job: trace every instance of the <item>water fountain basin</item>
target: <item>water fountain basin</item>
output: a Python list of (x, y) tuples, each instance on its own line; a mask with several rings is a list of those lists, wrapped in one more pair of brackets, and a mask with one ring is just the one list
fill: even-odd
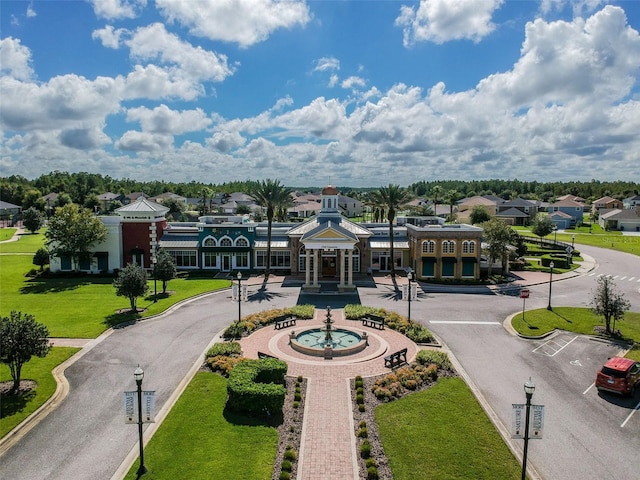
[(299, 333), (291, 332), (289, 341), (290, 345), (295, 351), (312, 356), (325, 356), (327, 347), (329, 346), (333, 356), (346, 356), (361, 352), (367, 347), (368, 341), (366, 332), (359, 334), (351, 330), (344, 328), (331, 328), (330, 337), (327, 341), (326, 329), (320, 328), (310, 328)]

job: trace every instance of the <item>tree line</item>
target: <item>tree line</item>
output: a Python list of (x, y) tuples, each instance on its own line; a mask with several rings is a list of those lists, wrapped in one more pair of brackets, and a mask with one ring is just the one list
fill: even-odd
[[(0, 199), (27, 208), (34, 206), (38, 207), (38, 202), (43, 196), (53, 192), (63, 196), (63, 203), (75, 203), (81, 205), (89, 205), (94, 198), (103, 193), (127, 194), (133, 192), (143, 192), (151, 197), (167, 192), (171, 192), (189, 198), (202, 198), (203, 189), (209, 189), (215, 193), (249, 192), (255, 188), (255, 181), (236, 181), (217, 184), (197, 181), (185, 182), (176, 182), (157, 180), (145, 182), (128, 178), (116, 179), (106, 175), (82, 172), (73, 173), (54, 171), (31, 180), (19, 175), (0, 177)], [(552, 201), (561, 195), (570, 194), (592, 201), (607, 195), (619, 200), (640, 193), (640, 183), (628, 181), (600, 181), (594, 179), (588, 182), (546, 182), (496, 179), (467, 181), (459, 180), (424, 180), (408, 185), (407, 189), (416, 197), (426, 197), (439, 203), (446, 200), (445, 193), (455, 191), (460, 198), (478, 195), (496, 195), (505, 199), (520, 197), (545, 201)], [(342, 194), (362, 199), (367, 193), (379, 187), (359, 188), (346, 186), (338, 188)], [(316, 187), (288, 186), (293, 190), (305, 192), (317, 191)]]

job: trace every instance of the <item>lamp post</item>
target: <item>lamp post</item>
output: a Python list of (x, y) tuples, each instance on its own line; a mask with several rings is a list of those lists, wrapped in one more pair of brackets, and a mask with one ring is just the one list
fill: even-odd
[(524, 385), (524, 389), (526, 397), (525, 423), (524, 442), (523, 460), (522, 473), (522, 480), (526, 480), (526, 475), (527, 455), (528, 451), (529, 429), (529, 419), (530, 415), (531, 401), (533, 394), (535, 390), (535, 385), (530, 378)]
[(153, 270), (154, 284), (154, 303), (158, 302), (157, 301), (157, 277), (156, 272), (157, 258), (155, 254), (152, 257)]
[(556, 225), (555, 224), (553, 228), (554, 234), (554, 245), (557, 244), (557, 234), (558, 226)]
[(575, 239), (575, 234), (572, 234), (572, 250), (574, 249)]
[(241, 301), (242, 297), (241, 296), (241, 287), (242, 273), (238, 271), (237, 275), (238, 285), (238, 324), (240, 324), (241, 318)]
[(134, 378), (136, 382), (137, 386), (138, 415), (139, 450), (140, 462), (137, 472), (138, 477), (142, 475), (148, 471), (144, 465), (143, 433), (142, 406), (142, 381), (144, 376), (144, 372), (139, 365), (134, 372)]
[(552, 279), (553, 273), (554, 263), (552, 260), (549, 264), (550, 270), (549, 290), (549, 294), (547, 310), (551, 311), (552, 309), (551, 303), (552, 285)]
[(411, 292), (412, 280), (413, 276), (412, 271), (407, 272), (408, 286), (408, 320), (410, 323), (411, 319)]

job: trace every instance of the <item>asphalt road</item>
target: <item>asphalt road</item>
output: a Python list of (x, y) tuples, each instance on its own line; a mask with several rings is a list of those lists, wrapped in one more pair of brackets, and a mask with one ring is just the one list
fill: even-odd
[[(559, 348), (545, 340), (525, 340), (509, 334), (501, 324), (506, 317), (522, 309), (520, 298), (506, 295), (489, 295), (482, 294), (420, 293), (418, 300), (412, 303), (412, 318), (425, 324), (444, 341), (453, 352), (505, 427), (510, 427), (512, 403), (524, 403), (523, 383), (530, 377), (537, 383), (533, 403), (546, 405), (544, 439), (530, 442), (529, 460), (545, 480), (617, 478), (623, 480), (636, 478), (640, 468), (640, 412), (630, 416), (640, 398), (625, 400), (609, 395), (600, 395), (591, 387), (598, 365), (617, 351), (615, 346), (574, 336), (556, 338)], [(231, 302), (229, 290), (198, 298), (160, 317), (116, 330), (65, 371), (70, 383), (70, 394), (56, 410), (42, 421), (0, 459), (2, 479), (109, 479), (137, 442), (137, 427), (124, 423), (122, 392), (135, 389), (133, 371), (139, 363), (145, 372), (143, 389), (156, 391), (156, 411), (160, 409), (193, 365), (198, 362), (213, 337), (238, 316), (237, 304)], [(581, 250), (597, 259), (598, 265), (592, 273), (553, 283), (553, 305), (588, 305), (597, 274), (617, 275), (616, 283), (631, 302), (633, 311), (640, 311), (640, 284), (628, 278), (640, 278), (640, 258), (600, 249), (579, 246)], [(356, 302), (406, 313), (407, 305), (393, 288), (385, 286), (359, 288), (357, 294), (340, 296), (301, 295), (298, 287), (269, 284), (266, 290), (250, 289), (250, 301), (242, 304), (242, 314), (300, 303), (315, 303), (320, 309), (330, 305), (335, 308)], [(548, 299), (548, 283), (532, 286), (526, 309), (546, 307)], [(514, 442), (515, 448), (522, 448), (520, 440)]]

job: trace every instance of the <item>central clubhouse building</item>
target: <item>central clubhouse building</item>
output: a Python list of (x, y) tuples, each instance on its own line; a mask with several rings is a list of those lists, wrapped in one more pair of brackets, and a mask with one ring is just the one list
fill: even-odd
[[(338, 206), (339, 192), (334, 186), (326, 186), (322, 191), (320, 211), (302, 223), (272, 223), (271, 272), (304, 278), (303, 288), (313, 291), (319, 289), (322, 281), (338, 282), (339, 290), (355, 289), (354, 277), (412, 269), (416, 279), (478, 279), (480, 275), (481, 241), (483, 232), (481, 228), (464, 224), (444, 225), (441, 220), (430, 217), (401, 218), (393, 230), (394, 258), (391, 258), (391, 242), (388, 223), (355, 223), (342, 215)], [(152, 270), (155, 253), (161, 248), (172, 256), (179, 270), (198, 270), (227, 275), (243, 272), (245, 276), (265, 272), (267, 250), (267, 222), (251, 222), (248, 216), (202, 216), (195, 222), (166, 222), (168, 208), (141, 197), (137, 201), (115, 210), (116, 216), (100, 216), (108, 231), (107, 239), (95, 247), (92, 256), (81, 261), (80, 270), (93, 273), (112, 272), (132, 262)], [(51, 258), (51, 271), (72, 271), (71, 258)]]

